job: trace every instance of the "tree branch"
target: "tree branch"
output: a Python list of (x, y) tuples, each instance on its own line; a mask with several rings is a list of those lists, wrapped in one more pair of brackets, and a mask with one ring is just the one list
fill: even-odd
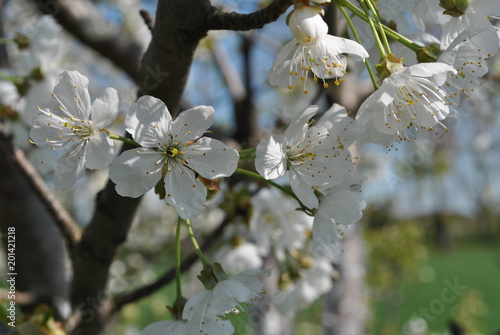
[(151, 16), (148, 11), (144, 10), (140, 10), (139, 12), (144, 22), (150, 31), (152, 32), (154, 28), (154, 20)]
[(136, 83), (139, 79), (139, 61), (141, 56), (142, 48), (140, 44), (131, 40), (124, 32), (120, 31), (119, 33), (106, 35), (98, 31), (98, 27), (103, 26), (107, 24), (93, 4), (87, 0), (74, 0), (70, 1), (52, 0), (33, 0), (42, 12), (53, 16), (58, 22), (62, 26), (79, 40), (111, 61), (129, 75)]
[(225, 12), (220, 9), (214, 7), (212, 12), (207, 19), (207, 30), (233, 30), (244, 31), (261, 28), (266, 24), (276, 21), (292, 4), (292, 0), (274, 0), (271, 4), (264, 8), (255, 12), (248, 14), (241, 14), (233, 12)]
[(68, 245), (68, 249), (72, 251), (74, 247), (81, 239), (81, 229), (64, 207), (54, 195), (43, 179), (21, 150), (13, 146), (10, 138), (4, 133), (3, 126), (0, 124), (0, 145), (6, 154), (7, 152), (11, 160), (26, 179), (29, 184), (53, 217), (54, 221)]

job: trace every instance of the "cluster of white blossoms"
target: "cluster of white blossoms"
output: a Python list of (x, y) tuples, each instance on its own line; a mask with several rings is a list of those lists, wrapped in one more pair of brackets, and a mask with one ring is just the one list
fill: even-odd
[[(391, 12), (412, 13), (412, 16), (402, 15), (405, 19), (412, 17), (414, 22), (407, 23), (421, 29), (419, 40), (424, 41), (434, 41), (434, 43), (421, 48), (414, 59), (421, 63), (415, 64), (411, 57), (407, 60), (390, 53), (380, 66), (384, 68), (381, 86), (360, 106), (356, 119), (362, 134), (358, 141), (377, 143), (388, 146), (393, 141), (410, 140), (424, 130), (436, 133), (448, 130), (442, 121), (448, 117), (458, 117), (464, 96), (470, 96), (476, 87), (481, 86), (481, 79), (488, 71), (486, 60), (498, 51), (500, 43), (498, 29), (490, 23), (489, 18), (500, 15), (500, 9), (494, 1), (486, 0), (441, 0), (434, 3), (437, 8), (433, 11), (428, 5), (421, 6), (415, 2), (401, 2), (394, 5)], [(417, 18), (432, 17), (442, 26), (442, 33), (439, 39), (425, 31), (425, 23)], [(378, 6), (383, 6), (386, 1), (382, 1)]]
[[(183, 111), (174, 119), (163, 101), (151, 96), (141, 96), (130, 108), (125, 119), (125, 128), (131, 137), (127, 138), (111, 134), (108, 128), (118, 115), (118, 92), (108, 87), (92, 104), (88, 90), (88, 79), (76, 71), (66, 71), (60, 74), (52, 95), (56, 108), (38, 108), (38, 113), (33, 119), (30, 135), (34, 144), (63, 152), (56, 162), (54, 181), (57, 190), (67, 189), (89, 169), (109, 168), (110, 179), (116, 184), (116, 193), (128, 197), (139, 197), (152, 189), (186, 221), (198, 217), (207, 200), (207, 179), (212, 180), (227, 177), (239, 172), (267, 182), (276, 189), (263, 188), (253, 193), (253, 212), (245, 217), (246, 231), (234, 253), (220, 258), (227, 262), (239, 262), (238, 266), (231, 267), (237, 274), (228, 277), (218, 263), (206, 265), (199, 277), (206, 289), (178, 305), (173, 320), (157, 322), (145, 328), (141, 335), (170, 334), (234, 334), (234, 327), (225, 317), (229, 314), (238, 314), (241, 306), (260, 299), (263, 289), (262, 279), (270, 272), (247, 267), (262, 267), (262, 259), (270, 254), (296, 277), (282, 281), (283, 301), (278, 308), (285, 315), (290, 315), (330, 288), (333, 270), (330, 261), (342, 253), (342, 241), (346, 227), (360, 220), (365, 204), (360, 191), (363, 178), (355, 175), (355, 161), (352, 155), (356, 146), (369, 142), (390, 146), (394, 142), (410, 140), (422, 132), (446, 131), (446, 118), (459, 116), (462, 100), (473, 93), (488, 70), (486, 60), (498, 51), (500, 43), (498, 32), (486, 15), (500, 15), (499, 6), (492, 0), (440, 0), (441, 13), (431, 13), (443, 30), (441, 36), (425, 37), (418, 41), (438, 41), (431, 45), (420, 45), (389, 29), (380, 28), (382, 23), (392, 21), (386, 15), (401, 13), (397, 25), (425, 29), (423, 18), (431, 10), (417, 1), (392, 2), (390, 6), (383, 0), (376, 4), (386, 10), (360, 9), (346, 0), (335, 2), (366, 21), (379, 24), (378, 34), (391, 31), (390, 39), (404, 45), (416, 53), (416, 57), (406, 59), (390, 48), (388, 39), (378, 44), (381, 57), (377, 69), (378, 79), (370, 72), (375, 90), (361, 105), (354, 119), (341, 105), (334, 104), (315, 121), (319, 106), (310, 105), (293, 118), (282, 133), (266, 133), (256, 147), (239, 152), (220, 141), (205, 136), (214, 121), (214, 109), (209, 106), (199, 106)], [(280, 50), (269, 73), (269, 84), (283, 88), (293, 88), (300, 80), (304, 94), (309, 92), (307, 87), (320, 79), (325, 89), (330, 81), (338, 85), (347, 72), (348, 56), (363, 62), (370, 56), (361, 44), (349, 39), (329, 35), (321, 7), (330, 1), (295, 0), (293, 9), (288, 18), (288, 27), (294, 38)], [(238, 168), (240, 159), (254, 159), (256, 173)], [(114, 140), (127, 142), (127, 149), (116, 157)], [(272, 192), (281, 190), (280, 196)]]

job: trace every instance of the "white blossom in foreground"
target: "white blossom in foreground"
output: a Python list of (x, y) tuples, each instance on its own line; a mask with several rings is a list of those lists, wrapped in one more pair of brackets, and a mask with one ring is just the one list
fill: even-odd
[(360, 220), (362, 216), (362, 210), (366, 207), (366, 203), (361, 195), (360, 186), (361, 181), (354, 178), (348, 178), (341, 184), (328, 189), (320, 204), (318, 211), (314, 217), (313, 228), (313, 252), (321, 257), (332, 259), (342, 252), (342, 247), (341, 242), (344, 234), (340, 227), (347, 226)]
[[(335, 79), (334, 83), (337, 85), (342, 82), (342, 78), (346, 72), (347, 60), (345, 54), (349, 55), (358, 61), (362, 61), (368, 57), (368, 53), (361, 45), (354, 41), (347, 39), (330, 35), (326, 35), (315, 43), (306, 45), (295, 39), (289, 42), (281, 49), (272, 65), (268, 78), (271, 85), (291, 89), (300, 80), (304, 81), (303, 93), (309, 93), (306, 85), (310, 70), (314, 79)], [(323, 86), (328, 87), (327, 82)]]
[(261, 277), (270, 275), (270, 270), (248, 270), (227, 278), (216, 283), (215, 287), (201, 292), (189, 298), (184, 308), (182, 318), (188, 320), (192, 320), (196, 315), (201, 315), (202, 321), (206, 315), (212, 313), (216, 315), (224, 315), (232, 310), (241, 303), (251, 305), (255, 301), (260, 299), (261, 294), (265, 293), (263, 290), (263, 285), (261, 281)]
[(65, 190), (75, 183), (77, 179), (83, 175), (85, 168), (94, 169), (100, 169), (110, 165), (114, 157), (114, 144), (105, 128), (116, 118), (118, 111), (118, 94), (114, 88), (106, 88), (91, 106), (88, 90), (88, 79), (76, 71), (66, 71), (60, 74), (58, 82), (55, 86), (53, 96), (59, 104), (58, 108), (52, 110), (39, 108), (39, 112), (33, 120), (33, 126), (30, 132), (31, 141), (39, 146), (48, 146), (55, 150), (61, 150), (65, 152), (57, 161), (56, 170), (53, 180), (57, 190)]
[(150, 96), (143, 96), (131, 106), (130, 111), (125, 121), (126, 129), (142, 147), (126, 151), (117, 157), (110, 167), (110, 177), (115, 184), (117, 192), (123, 196), (138, 197), (154, 187), (163, 178), (166, 202), (175, 208), (180, 216), (184, 219), (190, 219), (198, 216), (206, 199), (207, 193), (206, 187), (196, 176), (195, 172), (205, 178), (211, 179), (231, 176), (236, 169), (239, 158), (237, 151), (214, 139), (201, 137), (213, 123), (214, 109), (209, 106), (198, 106), (180, 113), (176, 119), (172, 119), (166, 106), (161, 100)]
[[(295, 9), (290, 15), (289, 26), (291, 33), (296, 38), (287, 43), (279, 52), (270, 70), (268, 78), (271, 85), (291, 89), (301, 79), (304, 83), (303, 92), (308, 93), (306, 85), (310, 70), (315, 81), (319, 78), (324, 80), (335, 78), (334, 83), (338, 85), (346, 72), (347, 60), (344, 54), (348, 54), (357, 60), (363, 60), (368, 57), (367, 51), (358, 43), (348, 39), (327, 35), (328, 27), (321, 17), (321, 10), (314, 6), (304, 6)], [(328, 86), (325, 81), (324, 86)]]
[(261, 140), (256, 149), (256, 158), (255, 163), (256, 169), (265, 179), (274, 179), (284, 175), (288, 169), (291, 188), (303, 204), (309, 208), (318, 208), (318, 200), (314, 192), (315, 187), (330, 187), (341, 183), (349, 172), (352, 166), (349, 153), (345, 148), (342, 142), (338, 142), (336, 136), (323, 126), (309, 126), (309, 121), (319, 107), (311, 106), (293, 120), (285, 131), (284, 135), (268, 134)]
[[(446, 92), (440, 88), (445, 82), (449, 73), (455, 71), (451, 65), (440, 63), (423, 63), (405, 67), (393, 73), (383, 81), (380, 87), (362, 103), (357, 114), (356, 121), (361, 132), (372, 136), (366, 141), (384, 144), (387, 135), (391, 135), (393, 140), (406, 140), (410, 137), (407, 132), (412, 129), (433, 131), (437, 125), (444, 127), (440, 121), (449, 116), (457, 116), (457, 112), (446, 102), (447, 96)], [(370, 131), (373, 126), (376, 131)], [(380, 139), (377, 133), (381, 134)]]

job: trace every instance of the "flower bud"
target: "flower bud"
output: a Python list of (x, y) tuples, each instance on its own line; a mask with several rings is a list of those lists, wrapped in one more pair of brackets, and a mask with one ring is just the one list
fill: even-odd
[(446, 10), (442, 13), (449, 15), (453, 17), (459, 17), (463, 15), (469, 6), (469, 4), (470, 0), (440, 0), (440, 7), (444, 8)]
[(316, 42), (328, 34), (328, 26), (324, 21), (320, 15), (324, 12), (321, 8), (314, 6), (297, 6), (291, 13), (288, 21), (289, 29), (296, 40), (305, 45), (317, 43)]

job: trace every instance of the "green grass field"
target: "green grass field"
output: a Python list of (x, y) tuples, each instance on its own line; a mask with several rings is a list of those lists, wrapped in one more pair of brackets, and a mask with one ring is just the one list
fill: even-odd
[[(500, 330), (500, 243), (489, 242), (485, 243), (477, 242), (457, 245), (448, 253), (431, 252), (428, 259), (422, 268), (421, 274), (422, 282), (409, 284), (403, 280), (395, 296), (375, 302), (375, 308), (373, 318), (373, 333), (378, 335), (403, 334), (403, 325), (416, 316), (425, 319), (428, 329), (427, 334), (436, 333), (443, 334), (451, 320), (455, 320), (465, 328), (468, 334), (496, 335)], [(397, 299), (396, 303), (390, 299)]]

